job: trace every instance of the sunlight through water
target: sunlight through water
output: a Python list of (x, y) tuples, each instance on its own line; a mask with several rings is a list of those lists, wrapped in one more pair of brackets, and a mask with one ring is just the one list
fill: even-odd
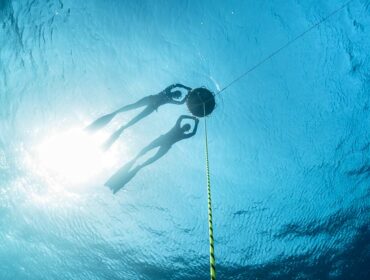
[(111, 151), (106, 152), (100, 147), (108, 135), (100, 133), (91, 135), (80, 129), (74, 128), (59, 133), (53, 134), (47, 137), (38, 144), (35, 149), (35, 158), (37, 170), (42, 172), (51, 178), (61, 180), (65, 182), (77, 184), (85, 183), (94, 178), (101, 173), (114, 167), (117, 162), (117, 152)]

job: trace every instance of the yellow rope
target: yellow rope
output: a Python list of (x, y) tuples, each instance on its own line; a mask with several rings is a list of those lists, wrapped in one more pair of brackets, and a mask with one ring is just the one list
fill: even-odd
[(213, 236), (212, 215), (211, 194), (210, 174), (209, 171), (208, 144), (207, 127), (207, 123), (206, 118), (204, 115), (205, 131), (205, 144), (206, 166), (206, 176), (207, 182), (208, 204), (208, 220), (209, 232), (210, 254), (210, 279), (212, 280), (216, 280), (215, 260), (214, 251), (214, 240)]

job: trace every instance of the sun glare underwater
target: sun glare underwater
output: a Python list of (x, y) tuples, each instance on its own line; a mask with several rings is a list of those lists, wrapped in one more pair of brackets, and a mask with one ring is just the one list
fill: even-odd
[(0, 280), (183, 279), (303, 279), (370, 280), (370, 5), (369, 0), (245, 1), (86, 0), (0, 0)]

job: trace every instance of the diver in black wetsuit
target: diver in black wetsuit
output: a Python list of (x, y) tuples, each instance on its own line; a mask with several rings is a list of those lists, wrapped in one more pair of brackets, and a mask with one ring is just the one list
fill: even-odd
[(127, 105), (109, 114), (102, 116), (87, 127), (87, 130), (91, 131), (95, 131), (101, 128), (107, 124), (119, 113), (124, 112), (145, 106), (144, 110), (132, 119), (126, 124), (122, 126), (114, 133), (111, 136), (106, 142), (104, 146), (107, 149), (114, 143), (125, 129), (133, 125), (156, 110), (161, 106), (165, 104), (184, 104), (186, 100), (187, 94), (180, 100), (182, 93), (180, 90), (173, 90), (176, 88), (183, 88), (189, 92), (192, 88), (179, 84), (173, 84), (157, 94), (147, 96), (132, 104)]
[[(154, 162), (163, 156), (169, 151), (173, 144), (184, 139), (190, 138), (196, 134), (197, 129), (199, 121), (196, 117), (191, 116), (181, 115), (172, 129), (165, 134), (159, 137), (150, 143), (147, 147), (143, 148), (139, 154), (131, 161), (125, 165), (114, 174), (105, 184), (107, 186), (115, 193), (125, 185), (129, 181), (133, 178), (140, 169)], [(159, 148), (155, 155), (147, 160), (143, 163), (133, 168), (132, 167), (139, 158), (154, 148)], [(187, 123), (182, 125), (181, 126), (181, 122), (186, 119), (194, 120), (194, 126), (192, 132), (185, 133), (191, 129), (191, 125)]]

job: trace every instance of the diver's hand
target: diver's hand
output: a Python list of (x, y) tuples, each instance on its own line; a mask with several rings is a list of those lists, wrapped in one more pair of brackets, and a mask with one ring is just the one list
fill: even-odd
[(166, 88), (166, 90), (170, 90), (171, 91), (173, 89), (177, 87), (187, 89), (185, 90), (190, 91), (193, 89), (189, 87), (179, 83), (175, 83), (177, 84), (174, 84)]
[(193, 89), (189, 87), (181, 84), (178, 84), (178, 87), (181, 87), (187, 90), (187, 91), (191, 91)]
[(199, 119), (197, 117), (188, 115), (181, 115), (180, 118), (183, 119), (192, 119), (199, 122)]

